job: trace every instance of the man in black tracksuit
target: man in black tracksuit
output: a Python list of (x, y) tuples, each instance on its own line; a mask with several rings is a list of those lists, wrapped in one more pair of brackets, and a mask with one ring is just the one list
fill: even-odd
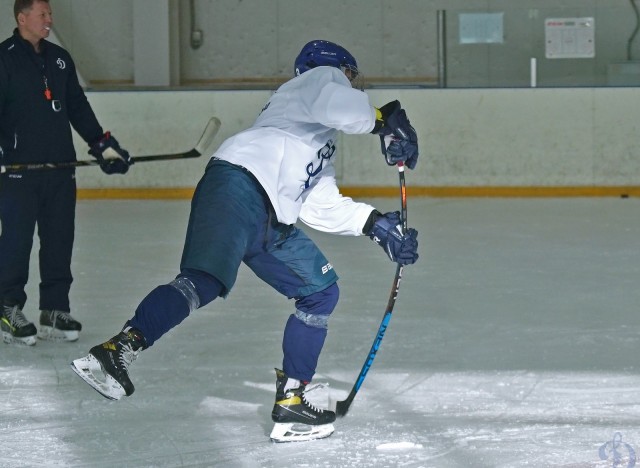
[[(82, 325), (70, 316), (69, 291), (73, 279), (70, 268), (74, 234), (76, 195), (75, 169), (48, 170), (9, 172), (0, 175), (0, 328), (5, 342), (34, 345), (37, 337), (53, 340), (72, 341), (77, 339)], [(128, 154), (108, 132), (104, 133), (78, 81), (74, 63), (67, 51), (45, 40), (51, 28), (51, 11), (48, 0), (15, 0), (14, 10), (17, 26), (12, 36), (0, 44), (0, 165), (76, 161), (71, 125), (90, 146), (90, 153), (99, 160), (105, 173), (126, 173), (131, 162)], [(30, 253), (36, 224), (40, 241), (39, 263), (41, 279), (40, 288), (40, 330), (27, 320), (22, 311), (26, 301), (25, 287), (28, 279)]]

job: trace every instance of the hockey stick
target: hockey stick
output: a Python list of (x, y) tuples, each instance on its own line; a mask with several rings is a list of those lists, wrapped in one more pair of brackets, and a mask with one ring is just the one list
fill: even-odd
[[(400, 283), (402, 276), (403, 266), (398, 263), (386, 310), (371, 348), (358, 377), (353, 387), (348, 396), (345, 400), (336, 402), (336, 416), (341, 417), (346, 415), (374, 360), (390, 321), (393, 310), (399, 290)], [(397, 166), (398, 167), (401, 199), (401, 220), (403, 232), (407, 232), (407, 208), (404, 166), (401, 161)]]
[[(130, 157), (133, 163), (166, 160), (171, 160), (193, 158), (200, 157), (214, 139), (218, 132), (221, 125), (220, 120), (216, 117), (212, 117), (209, 121), (202, 135), (194, 148), (185, 152), (180, 153), (139, 156)], [(82, 167), (99, 165), (98, 160), (83, 160), (79, 161), (74, 161), (54, 163), (13, 164), (0, 166), (0, 173), (11, 172), (18, 172), (32, 170), (40, 170)]]

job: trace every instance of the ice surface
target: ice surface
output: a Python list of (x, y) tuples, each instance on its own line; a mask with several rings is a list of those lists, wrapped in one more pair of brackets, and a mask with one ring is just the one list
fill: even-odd
[[(634, 199), (416, 199), (409, 194), (409, 223), (420, 231), (421, 260), (405, 269), (396, 308), (375, 361), (347, 416), (336, 423), (336, 431), (330, 439), (293, 444), (271, 444), (268, 438), (275, 380), (273, 369), (281, 363), (281, 332), (294, 305), (270, 290), (243, 267), (233, 294), (196, 312), (140, 356), (130, 370), (137, 392), (119, 402), (108, 402), (73, 374), (68, 363), (118, 331), (147, 292), (176, 275), (189, 207), (188, 201), (79, 201), (71, 308), (84, 327), (78, 343), (39, 343), (33, 348), (0, 345), (0, 466), (5, 467), (392, 467), (626, 467), (640, 448), (639, 306), (640, 302), (640, 202)], [(328, 384), (309, 395), (319, 406), (347, 396), (368, 353), (385, 309), (395, 269), (380, 249), (366, 238), (341, 238), (307, 231), (321, 246), (340, 275), (341, 300), (330, 321), (330, 331), (315, 381)], [(34, 251), (26, 317), (37, 321), (37, 256)], [(397, 209), (396, 199), (371, 199), (383, 211)]]

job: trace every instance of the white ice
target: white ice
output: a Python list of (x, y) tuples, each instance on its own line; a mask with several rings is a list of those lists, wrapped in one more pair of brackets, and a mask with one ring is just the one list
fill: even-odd
[[(38, 342), (33, 348), (0, 345), (0, 466), (5, 467), (413, 467), (628, 467), (640, 449), (639, 305), (640, 301), (640, 201), (633, 199), (413, 199), (409, 188), (409, 223), (420, 230), (421, 261), (406, 268), (393, 316), (373, 365), (345, 418), (337, 420), (335, 434), (326, 440), (276, 445), (269, 441), (275, 378), (273, 369), (281, 364), (281, 333), (293, 304), (272, 291), (243, 266), (231, 297), (205, 306), (139, 356), (130, 371), (137, 392), (118, 402), (108, 401), (84, 384), (69, 368), (69, 362), (116, 333), (148, 291), (171, 280), (177, 272), (189, 207), (188, 201), (79, 201), (71, 309), (85, 327), (77, 343)], [(395, 270), (380, 248), (365, 238), (343, 238), (306, 231), (319, 243), (340, 275), (341, 300), (330, 321), (330, 331), (314, 382), (329, 384), (313, 393), (318, 405), (347, 396), (366, 357), (383, 316)], [(34, 250), (26, 316), (37, 322), (37, 256)], [(384, 211), (399, 208), (395, 199), (367, 199)]]

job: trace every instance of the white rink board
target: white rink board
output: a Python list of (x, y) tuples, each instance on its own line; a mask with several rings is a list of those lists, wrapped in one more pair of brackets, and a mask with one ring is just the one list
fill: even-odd
[[(640, 184), (640, 147), (637, 124), (640, 120), (640, 93), (637, 88), (584, 88), (539, 89), (375, 90), (369, 92), (373, 105), (380, 105), (397, 98), (403, 103), (419, 136), (421, 153), (417, 169), (411, 172), (411, 184), (415, 186), (543, 186), (603, 186)], [(163, 154), (187, 150), (194, 146), (211, 115), (219, 117), (222, 122), (220, 133), (210, 148), (212, 152), (227, 137), (250, 126), (272, 92), (266, 91), (148, 91), (144, 92), (90, 92), (88, 96), (104, 128), (109, 130), (132, 155)], [(78, 168), (78, 183), (81, 188), (119, 187), (194, 187), (206, 165), (207, 155), (197, 160), (140, 164), (124, 176), (106, 176), (97, 168)], [(337, 169), (339, 181), (343, 186), (396, 186), (395, 177), (383, 161), (377, 135), (342, 135), (338, 137)], [(86, 143), (76, 141), (79, 158), (86, 158)]]

